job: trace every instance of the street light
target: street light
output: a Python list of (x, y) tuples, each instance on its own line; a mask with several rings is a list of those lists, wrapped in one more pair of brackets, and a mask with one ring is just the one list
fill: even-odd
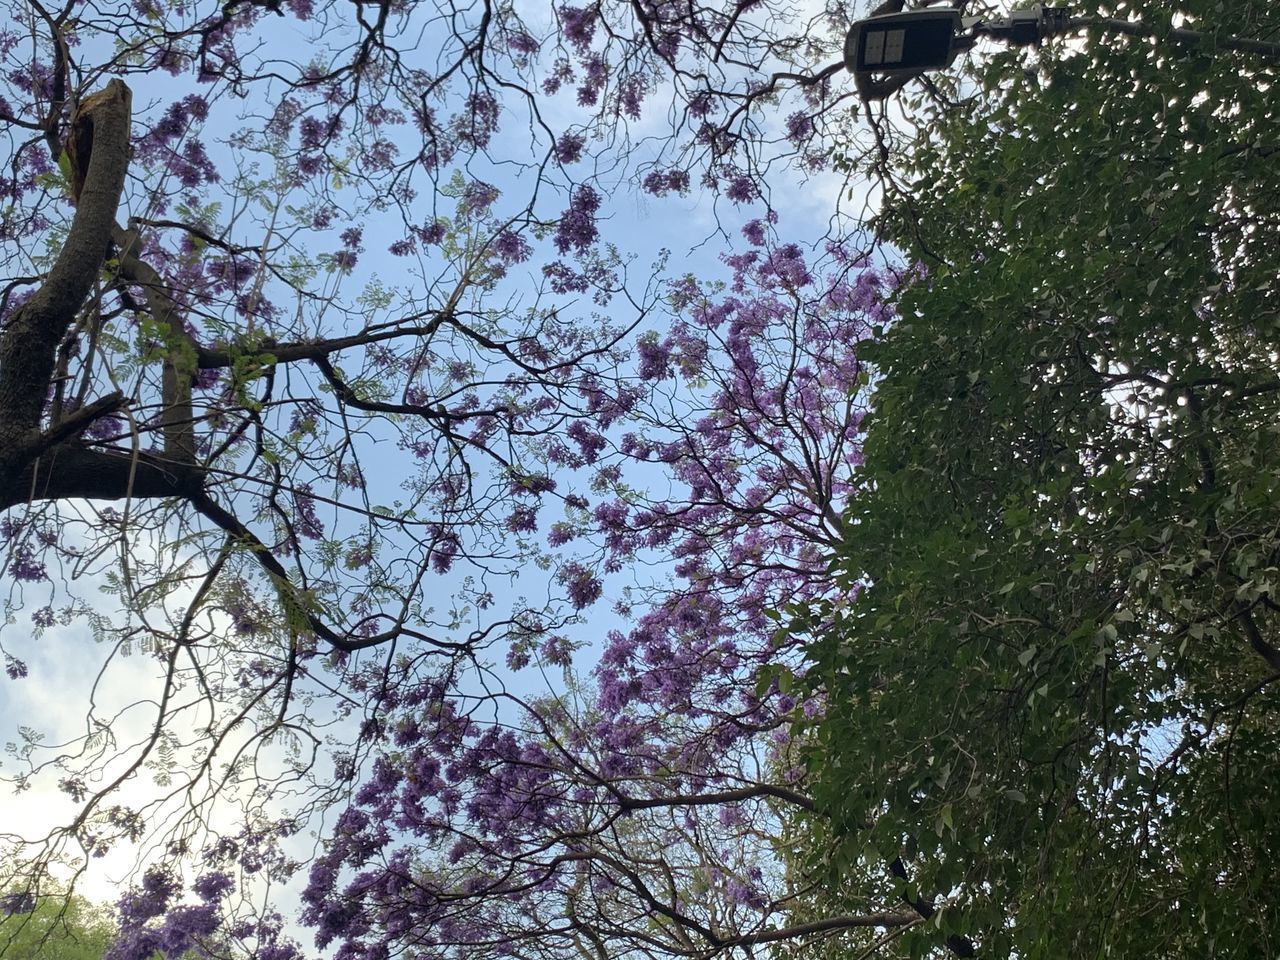
[(948, 67), (959, 49), (955, 42), (962, 26), (962, 17), (957, 9), (918, 10), (876, 16), (857, 22), (847, 34), (844, 50), (844, 60), (847, 68), (856, 73), (872, 72), (889, 76), (911, 75)]
[(1095, 17), (1071, 17), (1071, 7), (1037, 5), (1012, 12), (1004, 19), (987, 21), (974, 17), (964, 17), (954, 8), (921, 9), (873, 16), (854, 23), (847, 35), (844, 50), (844, 65), (857, 76), (876, 75), (904, 80), (928, 72), (947, 68), (960, 51), (970, 49), (981, 35), (1017, 46), (1035, 45), (1057, 34), (1093, 27), (1132, 36), (1160, 38), (1280, 58), (1280, 43), (1230, 36), (1216, 35), (1180, 28), (1159, 31), (1141, 22)]

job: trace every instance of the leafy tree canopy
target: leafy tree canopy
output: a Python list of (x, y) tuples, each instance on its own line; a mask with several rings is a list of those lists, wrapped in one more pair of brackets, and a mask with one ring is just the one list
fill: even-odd
[(78, 896), (69, 897), (51, 892), (38, 897), (17, 889), (0, 897), (0, 947), (7, 956), (48, 960), (100, 960), (111, 942), (114, 929), (106, 910)]
[[(914, 956), (962, 933), (987, 957), (1261, 957), (1277, 951), (1280, 772), (1275, 756), (1280, 670), (1280, 280), (1280, 125), (1276, 59), (1095, 32), (1086, 38), (976, 60), (966, 82), (946, 92), (960, 107), (916, 97), (902, 105), (918, 129), (906, 160), (887, 154), (885, 230), (920, 267), (896, 298), (899, 319), (863, 351), (879, 370), (860, 483), (835, 571), (855, 601), (814, 607), (795, 627), (811, 633), (812, 680), (830, 699), (824, 719), (809, 730), (818, 801), (833, 813), (840, 853), (827, 861), (836, 891), (869, 868), (912, 897), (936, 897), (935, 929), (906, 936)], [(1178, 2), (1182, 25), (1265, 40), (1280, 31), (1272, 4)], [(1097, 11), (1167, 26), (1176, 10), (1163, 3), (1125, 2)]]

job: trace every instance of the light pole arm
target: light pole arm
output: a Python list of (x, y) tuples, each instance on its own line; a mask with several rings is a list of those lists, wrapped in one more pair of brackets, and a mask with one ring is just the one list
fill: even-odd
[(1105, 31), (1140, 37), (1153, 37), (1197, 44), (1210, 44), (1215, 48), (1259, 54), (1273, 57), (1280, 56), (1280, 42), (1258, 40), (1229, 35), (1218, 35), (1181, 28), (1173, 28), (1163, 32), (1139, 22), (1106, 18), (1080, 17), (1072, 19), (1073, 29), (1098, 27)]
[(1004, 20), (986, 21), (965, 18), (964, 26), (972, 28), (974, 36), (986, 36), (1014, 45), (1035, 45), (1052, 36), (1094, 28), (1107, 32), (1147, 38), (1165, 39), (1198, 45), (1209, 44), (1216, 48), (1273, 57), (1280, 56), (1280, 42), (1258, 40), (1229, 35), (1218, 35), (1182, 28), (1160, 30), (1142, 22), (1090, 16), (1073, 17), (1068, 6), (1049, 7), (1038, 4), (1030, 8), (1014, 12)]

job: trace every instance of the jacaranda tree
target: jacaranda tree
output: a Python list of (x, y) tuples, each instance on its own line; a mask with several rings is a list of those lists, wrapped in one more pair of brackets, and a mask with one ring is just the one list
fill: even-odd
[[(796, 924), (790, 914), (813, 882), (787, 847), (797, 813), (813, 810), (788, 732), (798, 654), (766, 612), (833, 596), (825, 558), (845, 537), (865, 378), (854, 347), (885, 315), (879, 296), (891, 283), (838, 235), (816, 250), (783, 240), (770, 186), (822, 170), (835, 132), (857, 122), (855, 87), (839, 79), (839, 47), (850, 11), (798, 10), (785, 3), (535, 5), (287, 2), (21, 3), (6, 5), (0, 114), (6, 137), (0, 230), (7, 275), (0, 293), (0, 489), (7, 621), (0, 638), (10, 683), (38, 683), (28, 663), (46, 631), (80, 630), (101, 677), (80, 736), (47, 748), (34, 717), (13, 747), (7, 778), (19, 791), (56, 783), (78, 812), (34, 846), (13, 834), (10, 886), (37, 897), (43, 869), (141, 843), (155, 864), (121, 902), (116, 958), (240, 947), (263, 959), (295, 956), (270, 905), (253, 913), (233, 905), (240, 878), (259, 892), (311, 865), (304, 920), (345, 957), (490, 955), (499, 942), (528, 955), (708, 954), (842, 932), (862, 943), (928, 915), (891, 895)], [(615, 195), (688, 196), (717, 197), (725, 283), (632, 261)], [(124, 656), (153, 667), (154, 685), (117, 705), (111, 679)], [(579, 676), (512, 680), (572, 663)]]
[[(641, 341), (639, 381), (660, 388), (637, 406), (620, 441), (623, 457), (639, 461), (621, 475), (643, 478), (643, 464), (665, 464), (682, 492), (659, 503), (624, 494), (608, 466), (610, 495), (578, 522), (552, 528), (552, 537), (598, 537), (600, 568), (627, 566), (654, 554), (677, 557), (673, 583), (645, 603), (629, 627), (609, 632), (592, 679), (535, 701), (487, 691), (460, 697), (436, 679), (399, 681), (370, 777), (335, 823), (334, 841), (311, 868), (305, 918), (345, 956), (379, 956), (388, 944), (446, 957), (699, 956), (919, 921), (918, 915), (894, 901), (796, 924), (790, 914), (811, 880), (790, 867), (788, 834), (797, 815), (813, 811), (787, 728), (798, 706), (777, 666), (798, 663), (796, 645), (778, 636), (775, 606), (829, 595), (825, 558), (838, 540), (861, 415), (858, 384), (865, 377), (851, 348), (883, 314), (875, 276), (864, 269), (854, 281), (814, 278), (796, 247), (764, 248), (735, 259), (735, 281), (715, 298), (691, 279), (678, 284), (669, 333)], [(518, 662), (568, 665), (569, 644), (558, 634), (513, 654)], [(670, 421), (672, 401), (681, 404), (680, 431)]]

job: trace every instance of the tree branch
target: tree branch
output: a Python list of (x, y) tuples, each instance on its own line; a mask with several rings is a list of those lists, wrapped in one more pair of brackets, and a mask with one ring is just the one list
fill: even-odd
[(873, 927), (893, 928), (914, 925), (923, 921), (913, 912), (902, 911), (886, 912), (872, 914), (836, 916), (773, 930), (724, 938), (719, 945), (723, 948), (756, 945), (851, 929)]
[(106, 255), (129, 161), (131, 91), (122, 81), (112, 79), (102, 91), (85, 99), (72, 122), (73, 133), (79, 142), (77, 157), (84, 180), (69, 233), (50, 272), (32, 298), (16, 312), (0, 336), (0, 479), (0, 485), (25, 466), (14, 458), (14, 443), (38, 428), (55, 363), (57, 346), (92, 290)]
[(195, 462), (195, 437), (192, 388), (197, 363), (198, 345), (186, 331), (179, 317), (175, 302), (158, 273), (137, 255), (141, 243), (137, 230), (125, 230), (115, 225), (111, 236), (119, 249), (119, 273), (126, 281), (142, 288), (153, 319), (166, 328), (166, 354), (163, 366), (162, 397), (162, 419), (165, 454), (169, 459), (185, 462)]
[(135, 455), (122, 452), (93, 450), (76, 443), (68, 443), (53, 447), (37, 456), (28, 457), (14, 472), (0, 473), (0, 511), (30, 501), (76, 498), (99, 500), (116, 500), (130, 497), (147, 498), (180, 497), (200, 488), (202, 473), (189, 464), (174, 463), (149, 453), (140, 452)]
[(811, 812), (817, 812), (817, 807), (810, 798), (781, 786), (762, 783), (740, 789), (698, 794), (640, 799), (622, 797), (619, 802), (621, 809), (628, 812), (638, 810), (672, 806), (697, 806), (739, 802), (745, 800), (771, 797), (793, 804)]
[(106, 416), (128, 404), (121, 392), (115, 391), (91, 402), (53, 423), (48, 430), (31, 435), (18, 446), (22, 459), (39, 456), (43, 451), (77, 437), (82, 431), (99, 418)]

